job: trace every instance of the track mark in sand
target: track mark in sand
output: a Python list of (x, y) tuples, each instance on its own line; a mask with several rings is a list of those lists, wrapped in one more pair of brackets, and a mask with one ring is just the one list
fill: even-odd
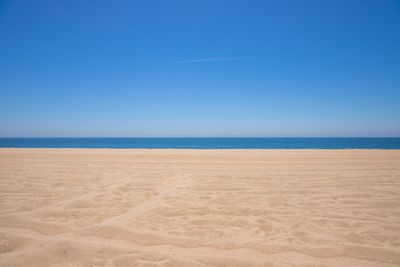
[[(121, 186), (121, 183), (117, 180), (118, 181), (114, 181), (102, 184), (93, 188), (91, 193), (88, 189), (88, 191), (72, 197), (58, 201), (53, 202), (30, 210), (28, 211), (17, 212), (14, 214), (19, 215), (23, 215), (21, 216), (32, 214), (38, 212), (47, 210), (52, 208), (56, 208), (70, 204), (71, 204), (77, 201), (84, 200), (89, 200), (94, 198), (95, 197), (104, 195), (111, 192), (111, 191), (120, 186)], [(100, 188), (102, 187), (107, 188), (104, 190), (99, 192), (95, 190), (99, 188)], [(127, 178), (122, 178), (118, 179), (123, 181)]]
[(122, 214), (107, 219), (102, 223), (114, 222), (118, 219), (129, 216), (135, 217), (136, 218), (141, 216), (150, 210), (160, 205), (166, 197), (176, 194), (179, 190), (183, 190), (187, 189), (191, 187), (192, 181), (191, 177), (187, 175), (175, 178), (166, 178), (162, 185), (158, 191), (157, 195), (149, 199), (138, 205), (132, 207), (126, 212)]

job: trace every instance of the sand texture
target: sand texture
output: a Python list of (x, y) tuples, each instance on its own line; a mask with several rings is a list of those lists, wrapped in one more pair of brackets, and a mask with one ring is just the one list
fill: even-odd
[(0, 149), (0, 266), (245, 266), (400, 266), (400, 150), (148, 150), (66, 149)]

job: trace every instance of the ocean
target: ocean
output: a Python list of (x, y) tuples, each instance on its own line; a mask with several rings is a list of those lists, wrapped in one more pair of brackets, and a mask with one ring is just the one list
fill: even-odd
[(184, 149), (400, 149), (400, 138), (303, 138), (221, 138), (213, 138), (208, 138), (0, 138), (0, 148), (118, 148), (122, 149), (127, 148), (139, 148)]

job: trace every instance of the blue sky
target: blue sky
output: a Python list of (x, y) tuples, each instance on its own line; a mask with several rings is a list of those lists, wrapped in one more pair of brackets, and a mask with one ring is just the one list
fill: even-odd
[(400, 2), (384, 0), (308, 1), (266, 1), (196, 1), (192, 0), (172, 1), (37, 1), (0, 1), (0, 137), (73, 136), (400, 136)]

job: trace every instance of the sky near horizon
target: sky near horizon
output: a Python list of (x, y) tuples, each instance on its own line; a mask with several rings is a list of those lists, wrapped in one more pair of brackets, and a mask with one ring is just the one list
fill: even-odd
[(46, 1), (0, 0), (0, 137), (161, 136), (400, 136), (400, 2), (385, 0), (312, 1), (308, 0), (235, 1), (209, 0), (156, 1), (152, 0), (132, 1)]

